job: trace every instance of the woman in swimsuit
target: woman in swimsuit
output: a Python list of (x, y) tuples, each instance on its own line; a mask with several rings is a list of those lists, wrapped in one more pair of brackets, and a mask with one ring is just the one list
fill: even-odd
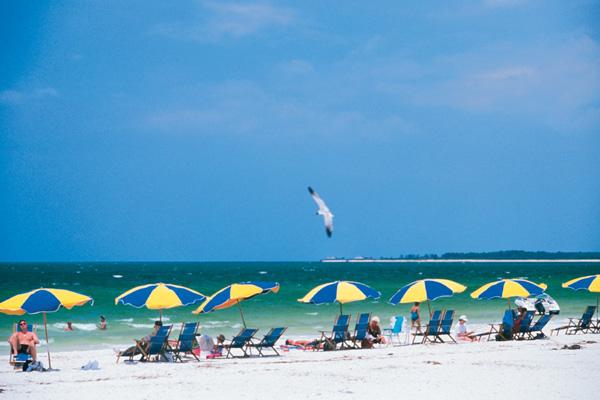
[(419, 302), (415, 302), (413, 306), (410, 310), (411, 318), (411, 330), (416, 327), (416, 332), (421, 333), (420, 309), (420, 304)]

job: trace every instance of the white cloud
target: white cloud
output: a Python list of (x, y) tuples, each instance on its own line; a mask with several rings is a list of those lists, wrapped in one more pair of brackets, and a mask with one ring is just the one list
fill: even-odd
[(49, 97), (56, 97), (60, 94), (57, 90), (51, 87), (46, 87), (44, 88), (40, 88), (29, 91), (25, 91), (12, 89), (0, 91), (0, 102), (13, 105), (22, 104), (29, 101), (34, 100), (38, 100)]
[(207, 1), (199, 3), (203, 6), (190, 20), (173, 23), (163, 24), (154, 28), (152, 32), (175, 38), (210, 42), (230, 38), (239, 38), (254, 35), (275, 28), (284, 28), (296, 22), (296, 14), (292, 9), (273, 5), (265, 2), (248, 3), (234, 2), (219, 2)]

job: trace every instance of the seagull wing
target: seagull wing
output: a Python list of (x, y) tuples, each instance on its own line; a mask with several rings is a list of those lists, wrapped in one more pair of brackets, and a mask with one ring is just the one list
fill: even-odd
[(329, 212), (323, 214), (325, 228), (328, 237), (331, 237), (333, 232), (333, 216), (334, 215)]
[(331, 213), (329, 209), (325, 203), (319, 196), (316, 191), (315, 191), (310, 187), (308, 187), (308, 190), (316, 204), (317, 204), (321, 213)]

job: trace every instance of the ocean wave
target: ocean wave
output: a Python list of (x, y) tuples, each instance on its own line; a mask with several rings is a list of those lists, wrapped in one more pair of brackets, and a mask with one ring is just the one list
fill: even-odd
[(132, 322), (135, 320), (132, 318), (125, 318), (123, 319), (118, 319), (115, 321), (120, 322)]
[(223, 321), (214, 321), (210, 320), (208, 321), (204, 321), (201, 323), (206, 324), (213, 326), (224, 326), (230, 323), (231, 322), (227, 320)]
[[(164, 322), (168, 322), (172, 320), (168, 317), (164, 317), (163, 315), (162, 320)], [(153, 322), (157, 320), (157, 318), (148, 318), (148, 320)]]
[(123, 275), (116, 274), (111, 276), (114, 278), (117, 279), (123, 278)]
[(98, 329), (98, 327), (96, 324), (92, 323), (75, 323), (77, 324), (73, 324), (74, 329), (76, 329), (84, 331), (93, 331)]
[(259, 274), (264, 275), (264, 274), (268, 274), (268, 272), (266, 271), (259, 271)]
[(307, 315), (315, 316), (319, 314), (318, 312), (308, 312), (304, 314)]
[(234, 329), (238, 329), (242, 327), (243, 325), (240, 323), (236, 323), (236, 324), (229, 326)]
[(134, 328), (144, 328), (151, 329), (155, 326), (153, 324), (149, 324), (131, 323), (124, 324)]

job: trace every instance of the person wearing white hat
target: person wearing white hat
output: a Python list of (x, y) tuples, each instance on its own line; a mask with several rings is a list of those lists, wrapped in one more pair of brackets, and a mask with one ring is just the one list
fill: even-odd
[(370, 321), (367, 332), (367, 338), (363, 341), (362, 346), (364, 348), (372, 348), (375, 343), (383, 344), (387, 344), (386, 338), (383, 336), (382, 331), (379, 325), (380, 321), (379, 316), (373, 316)]
[(467, 341), (471, 341), (471, 342), (476, 340), (476, 338), (473, 331), (469, 331), (466, 324), (468, 320), (466, 315), (462, 315), (459, 317), (459, 321), (457, 327), (457, 337), (460, 339)]

